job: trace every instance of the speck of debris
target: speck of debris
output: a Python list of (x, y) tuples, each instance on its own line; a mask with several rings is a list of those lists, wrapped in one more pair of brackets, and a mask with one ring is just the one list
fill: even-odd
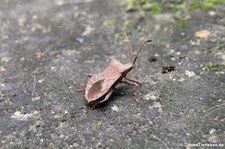
[(39, 79), (37, 82), (37, 83), (41, 84), (46, 80), (44, 79)]
[(167, 73), (171, 71), (174, 71), (175, 70), (175, 66), (163, 66), (162, 68), (162, 72), (163, 74)]
[(186, 80), (182, 77), (180, 77), (177, 81), (182, 82)]
[(189, 77), (194, 77), (195, 75), (196, 74), (192, 71), (190, 71), (186, 70), (185, 72), (185, 76), (186, 75)]
[(147, 131), (148, 130), (148, 126), (141, 126), (137, 129), (139, 133), (143, 133)]
[(84, 36), (85, 36), (91, 33), (91, 32), (95, 29), (90, 26), (86, 26), (86, 27), (83, 33), (81, 34)]
[(62, 51), (63, 54), (68, 56), (75, 55), (79, 55), (80, 53), (81, 52), (75, 49), (67, 49)]
[(223, 71), (219, 71), (214, 73), (219, 76), (220, 75), (224, 75), (225, 73)]
[(184, 59), (186, 57), (184, 56), (179, 56), (179, 59)]
[(221, 55), (221, 58), (224, 62), (225, 65), (225, 55)]
[(84, 63), (94, 63), (95, 61), (95, 59), (91, 60), (85, 60)]
[(199, 31), (195, 32), (195, 36), (201, 39), (203, 39), (207, 40), (208, 38), (211, 34), (212, 33), (207, 30), (201, 30), (203, 31)]
[(155, 62), (157, 59), (157, 57), (153, 55), (154, 56), (150, 56), (148, 59), (149, 62)]
[(219, 138), (217, 134), (216, 135), (216, 130), (215, 129), (211, 129), (207, 135), (204, 135), (202, 136), (206, 138), (208, 142), (213, 143), (218, 143), (219, 142)]
[(5, 68), (1, 66), (0, 68), (0, 72), (4, 72), (5, 70)]
[(157, 100), (159, 98), (159, 94), (158, 94), (154, 92), (151, 92), (147, 94), (144, 96), (145, 101), (146, 100), (151, 100), (149, 99), (153, 100)]
[(28, 115), (29, 114), (23, 114), (19, 111), (17, 111), (10, 117), (12, 118), (23, 121), (27, 121)]
[(70, 144), (70, 147), (75, 147), (79, 147), (79, 144), (77, 143), (73, 143), (72, 146)]
[(96, 127), (96, 129), (100, 129), (102, 126), (103, 125), (101, 121), (99, 122), (97, 122)]
[(39, 59), (45, 56), (47, 54), (43, 52), (37, 52), (35, 53), (37, 58)]
[(181, 53), (179, 50), (177, 53), (176, 51), (176, 55), (179, 55), (177, 56), (181, 55)]
[(19, 61), (25, 61), (25, 57), (23, 57), (19, 59), (21, 60)]
[(214, 134), (216, 130), (215, 129), (211, 129), (209, 132), (209, 134)]
[(150, 78), (146, 78), (144, 81), (148, 83), (150, 84), (148, 85), (153, 85), (157, 84), (157, 82)]
[(1, 87), (5, 87), (5, 84), (3, 83), (1, 84), (0, 85)]
[(10, 57), (2, 57), (1, 60), (1, 62), (6, 62), (6, 63), (10, 61), (12, 58)]
[(84, 38), (82, 37), (76, 37), (76, 41), (81, 44), (85, 43), (84, 42)]
[(119, 112), (119, 107), (116, 105), (115, 105), (111, 107), (112, 110), (116, 112)]
[(171, 60), (175, 61), (176, 59), (173, 57), (171, 57)]
[(37, 127), (35, 126), (29, 126), (29, 131), (34, 132), (36, 133), (37, 131)]
[(210, 16), (215, 16), (216, 14), (216, 12), (214, 11), (210, 11), (208, 12)]
[(69, 113), (66, 109), (64, 112), (64, 114), (68, 114)]
[(60, 114), (56, 114), (53, 116), (55, 119), (59, 119), (62, 118), (62, 115)]
[(62, 0), (58, 0), (58, 2), (57, 0), (55, 4), (58, 6), (60, 6), (64, 4), (64, 1)]
[(158, 110), (161, 114), (163, 111), (162, 110), (162, 106), (160, 102), (154, 102), (153, 106), (151, 107), (156, 108), (158, 108)]
[(149, 125), (152, 125), (153, 123), (150, 119), (149, 121)]
[(35, 96), (37, 97), (32, 97), (32, 101), (35, 101), (40, 100), (40, 96)]
[(11, 118), (16, 119), (22, 121), (27, 121), (29, 117), (37, 116), (38, 115), (38, 111), (34, 111), (33, 113), (28, 114), (24, 114), (19, 111), (16, 111), (11, 117)]
[(172, 55), (175, 51), (176, 50), (172, 49), (168, 52), (168, 55)]

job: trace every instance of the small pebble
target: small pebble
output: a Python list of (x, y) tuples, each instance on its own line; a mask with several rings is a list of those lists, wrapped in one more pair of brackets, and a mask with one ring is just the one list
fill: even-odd
[(186, 75), (189, 77), (194, 77), (195, 75), (196, 74), (192, 71), (190, 71), (186, 70), (185, 72), (185, 76)]
[(161, 114), (163, 111), (162, 110), (162, 106), (160, 102), (155, 102), (153, 105), (154, 108), (158, 108), (158, 110)]
[(27, 121), (27, 119), (29, 115), (28, 114), (24, 114), (19, 111), (17, 111), (10, 117), (21, 121)]
[(208, 135), (206, 135), (207, 139), (208, 142), (213, 143), (218, 143), (219, 142), (219, 138), (217, 134), (216, 135), (216, 130), (214, 129), (212, 129), (210, 130)]
[(215, 16), (216, 14), (216, 12), (214, 11), (210, 11), (208, 12), (210, 16)]
[(1, 62), (6, 62), (6, 63), (10, 61), (12, 58), (10, 57), (2, 57), (1, 60)]
[(35, 101), (40, 100), (40, 96), (35, 96), (37, 97), (32, 97), (32, 101)]
[(76, 41), (81, 44), (85, 43), (84, 42), (84, 38), (82, 37), (76, 37)]
[(0, 68), (0, 72), (4, 72), (5, 70), (5, 68), (1, 66)]
[(149, 99), (153, 100), (157, 100), (159, 97), (159, 95), (158, 94), (154, 92), (151, 92), (147, 94), (144, 96), (145, 101), (146, 100), (151, 100)]
[(41, 79), (37, 81), (37, 83), (42, 84), (45, 80), (46, 79)]
[(112, 110), (118, 112), (119, 112), (119, 107), (116, 105), (115, 105), (111, 107)]
[(207, 40), (208, 38), (211, 34), (211, 32), (207, 30), (203, 30), (195, 32), (195, 36), (201, 39), (203, 39)]

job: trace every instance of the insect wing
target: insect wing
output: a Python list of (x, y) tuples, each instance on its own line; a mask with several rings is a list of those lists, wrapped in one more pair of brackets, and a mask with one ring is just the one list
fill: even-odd
[(96, 100), (97, 100), (102, 97), (106, 95), (112, 87), (117, 81), (121, 76), (122, 75), (120, 72), (118, 68), (121, 64), (120, 62), (115, 59), (112, 59), (110, 64), (103, 72), (92, 76), (89, 80), (86, 87), (85, 91), (85, 95), (88, 102), (90, 102)]
[(86, 98), (88, 101), (89, 102), (93, 100), (97, 100), (95, 99), (98, 98), (99, 94), (98, 96), (99, 91), (100, 93), (103, 85), (104, 80), (104, 76), (100, 73), (100, 74), (93, 75), (89, 80), (86, 86), (85, 90), (85, 94)]
[(120, 78), (121, 74), (119, 73), (115, 73), (112, 75), (107, 77), (105, 76), (101, 76), (101, 80), (99, 74), (92, 77), (90, 79), (86, 87), (85, 91), (85, 95), (88, 102), (90, 102), (96, 100), (100, 98), (106, 94), (108, 93), (108, 92), (117, 80)]
[(96, 82), (93, 84), (92, 85), (89, 89), (87, 96), (88, 99), (95, 99), (98, 95), (98, 93), (100, 93), (102, 89), (104, 80), (103, 78), (102, 80), (100, 80)]

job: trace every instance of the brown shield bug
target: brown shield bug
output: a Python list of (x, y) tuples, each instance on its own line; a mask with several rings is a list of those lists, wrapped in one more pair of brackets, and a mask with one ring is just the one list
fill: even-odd
[[(126, 78), (127, 73), (132, 70), (140, 52), (144, 47), (145, 43), (151, 42), (151, 40), (148, 40), (144, 42), (140, 45), (140, 48), (137, 53), (134, 59), (133, 60), (131, 44), (128, 37), (125, 32), (125, 36), (128, 41), (129, 45), (130, 57), (130, 62), (126, 64), (122, 64), (117, 60), (115, 58), (111, 59), (111, 61), (109, 65), (103, 72), (93, 75), (89, 75), (89, 79), (86, 85), (85, 92), (85, 97), (89, 104), (93, 105), (92, 109), (93, 108), (100, 103), (101, 103), (109, 99), (109, 98), (113, 92), (114, 88), (120, 83), (124, 83), (135, 86), (139, 86), (141, 83), (137, 80), (129, 78)], [(82, 91), (82, 89), (76, 89), (76, 91)]]

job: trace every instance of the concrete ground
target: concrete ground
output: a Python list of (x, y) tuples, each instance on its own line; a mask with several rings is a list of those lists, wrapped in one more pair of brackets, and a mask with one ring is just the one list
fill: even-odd
[[(174, 21), (174, 13), (165, 12), (153, 16), (148, 12), (126, 12), (124, 7), (118, 1), (102, 0), (73, 0), (64, 1), (60, 0), (50, 1), (37, 0), (33, 1), (20, 0), (14, 1), (2, 0), (0, 6), (0, 148), (131, 148), (205, 148), (205, 146), (215, 146), (225, 148), (225, 76), (224, 72), (225, 58), (225, 6), (219, 6), (214, 10), (203, 12), (198, 10), (192, 13), (192, 18), (187, 21), (185, 28), (174, 28), (170, 26)], [(135, 70), (131, 72), (128, 76), (136, 76), (142, 83), (139, 94), (141, 98), (139, 105), (135, 101), (135, 88), (122, 84), (117, 87), (108, 101), (92, 110), (89, 109), (83, 93), (76, 93), (73, 88), (78, 88), (87, 74), (102, 72), (107, 66), (113, 57), (124, 63), (129, 63), (129, 51), (124, 38), (119, 37), (122, 29), (131, 34), (132, 46), (137, 47), (143, 40), (152, 39), (152, 43), (145, 46), (137, 61)], [(123, 23), (130, 19), (135, 25), (129, 28), (125, 28)]]

